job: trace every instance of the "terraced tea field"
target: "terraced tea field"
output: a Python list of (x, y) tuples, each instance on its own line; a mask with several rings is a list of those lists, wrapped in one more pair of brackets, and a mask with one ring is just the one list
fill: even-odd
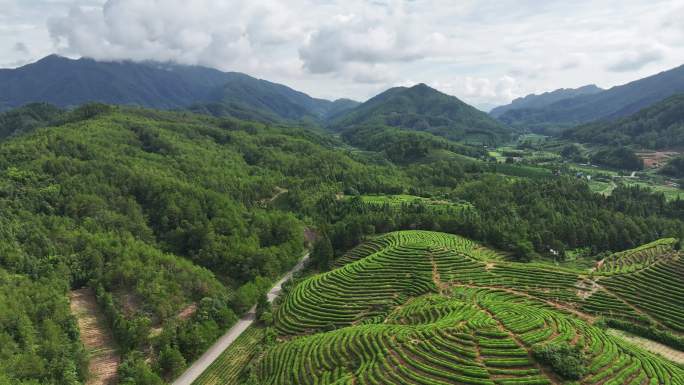
[(193, 385), (209, 385), (232, 384), (239, 384), (246, 364), (252, 359), (257, 352), (257, 347), (264, 337), (264, 331), (263, 327), (251, 326), (226, 349), (212, 365), (193, 382)]
[[(352, 250), (337, 262), (334, 270), (305, 279), (293, 289), (274, 313), (274, 327), (279, 335), (278, 342), (253, 361), (260, 385), (305, 384), (309, 385), (394, 384), (444, 385), (449, 384), (508, 385), (558, 384), (631, 385), (684, 385), (684, 368), (612, 334), (594, 324), (598, 315), (633, 320), (676, 333), (684, 332), (684, 262), (667, 240), (610, 258), (594, 273), (555, 268), (551, 266), (505, 262), (497, 253), (462, 237), (426, 231), (402, 231), (379, 236)], [(549, 359), (544, 351), (556, 351), (558, 359)]]

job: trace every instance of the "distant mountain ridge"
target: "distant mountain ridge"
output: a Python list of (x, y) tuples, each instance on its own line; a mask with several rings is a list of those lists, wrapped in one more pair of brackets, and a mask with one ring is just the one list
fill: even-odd
[(419, 84), (412, 87), (398, 87), (392, 88), (376, 96), (356, 107), (340, 115), (331, 121), (330, 128), (337, 131), (364, 126), (380, 126), (400, 128), (409, 130), (426, 132), (455, 141), (469, 141), (483, 143), (495, 143), (507, 139), (511, 133), (509, 129), (483, 112), (465, 103), (453, 96), (447, 95), (424, 84)]
[[(340, 104), (328, 100), (313, 98), (306, 94), (283, 85), (259, 79), (237, 72), (224, 72), (206, 67), (154, 62), (137, 62), (129, 61), (107, 62), (84, 58), (75, 60), (55, 55), (51, 55), (31, 64), (15, 69), (0, 69), (0, 111), (19, 107), (29, 103), (42, 102), (62, 107), (70, 107), (93, 101), (111, 104), (132, 105), (162, 109), (178, 109), (192, 106), (199, 111), (265, 120), (281, 119), (296, 120), (307, 118), (322, 120), (331, 112), (340, 113)], [(345, 104), (346, 108), (355, 106), (354, 102)]]
[(632, 146), (650, 149), (663, 149), (684, 146), (684, 92), (670, 97), (627, 117), (615, 121), (599, 122), (582, 125), (564, 132), (564, 137), (582, 142), (614, 146)]
[(528, 108), (509, 110), (497, 117), (500, 121), (512, 127), (546, 133), (557, 133), (580, 124), (600, 120), (613, 120), (627, 116), (676, 94), (684, 92), (684, 65), (648, 77), (596, 93), (577, 96), (560, 100), (546, 106), (538, 108)]
[(540, 94), (531, 94), (521, 98), (517, 98), (507, 105), (499, 106), (491, 110), (490, 115), (494, 117), (498, 117), (511, 110), (530, 108), (539, 108), (547, 106), (561, 100), (583, 95), (591, 95), (605, 90), (593, 84), (577, 88), (564, 88)]

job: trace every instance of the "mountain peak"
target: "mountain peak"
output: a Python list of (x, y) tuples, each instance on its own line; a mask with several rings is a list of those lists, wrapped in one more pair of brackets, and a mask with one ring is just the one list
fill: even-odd
[(495, 143), (499, 142), (510, 134), (509, 130), (483, 112), (463, 102), (457, 98), (443, 93), (422, 83), (409, 87), (398, 87), (392, 88), (370, 99), (366, 102), (333, 120), (331, 127), (337, 130), (344, 130), (351, 127), (370, 126), (387, 126), (416, 131), (424, 131), (456, 141), (461, 141), (488, 143)]

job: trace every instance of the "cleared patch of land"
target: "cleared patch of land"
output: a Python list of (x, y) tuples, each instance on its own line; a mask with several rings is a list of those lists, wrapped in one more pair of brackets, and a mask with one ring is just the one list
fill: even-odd
[(77, 318), (80, 332), (80, 337), (89, 354), (89, 379), (86, 385), (107, 385), (116, 383), (117, 371), (120, 361), (120, 357), (116, 351), (114, 341), (105, 319), (98, 307), (94, 292), (88, 288), (78, 289), (69, 293), (71, 313)]
[(678, 152), (674, 151), (644, 151), (642, 152), (638, 152), (636, 155), (642, 159), (646, 168), (653, 168), (662, 167), (670, 158), (679, 154)]

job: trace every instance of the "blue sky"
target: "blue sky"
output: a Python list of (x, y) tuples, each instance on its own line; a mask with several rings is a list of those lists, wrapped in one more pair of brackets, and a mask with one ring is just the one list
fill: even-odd
[(507, 103), (513, 98), (563, 87), (577, 87), (592, 83), (606, 88), (684, 64), (684, 3), (680, 0), (576, 0), (572, 1), (502, 0), (425, 1), (293, 0), (284, 1), (178, 0), (0, 0), (0, 67), (17, 67), (53, 52), (72, 57), (86, 56), (104, 60), (167, 60), (237, 71), (286, 84), (315, 96), (329, 98), (346, 97), (363, 100), (389, 87), (424, 82), (481, 108)]

